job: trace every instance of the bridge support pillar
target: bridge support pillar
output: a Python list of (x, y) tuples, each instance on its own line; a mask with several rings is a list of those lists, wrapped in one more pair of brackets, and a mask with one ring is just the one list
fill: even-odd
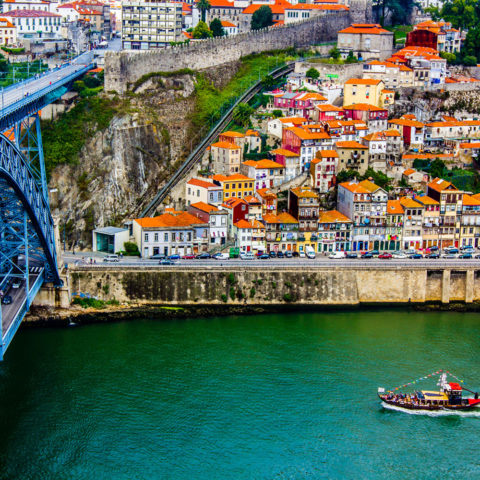
[(450, 301), (450, 283), (451, 271), (446, 269), (444, 271), (443, 269), (442, 282), (442, 295), (441, 300), (443, 304), (448, 304)]
[(466, 275), (466, 279), (465, 290), (466, 288), (465, 297), (465, 303), (472, 303), (474, 299), (474, 270), (467, 270)]

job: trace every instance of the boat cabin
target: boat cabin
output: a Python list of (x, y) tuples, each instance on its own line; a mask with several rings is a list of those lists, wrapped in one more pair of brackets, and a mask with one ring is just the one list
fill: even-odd
[(449, 404), (449, 397), (445, 393), (436, 391), (421, 391), (416, 393), (419, 400), (420, 405), (433, 405), (444, 406)]

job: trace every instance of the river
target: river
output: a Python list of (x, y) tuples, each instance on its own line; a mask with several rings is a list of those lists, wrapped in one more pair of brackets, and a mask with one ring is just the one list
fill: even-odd
[(25, 329), (18, 333), (0, 367), (0, 479), (341, 479), (480, 478), (479, 442), (480, 414), (416, 415), (383, 409), (376, 396), (377, 386), (393, 387), (442, 368), (451, 370), (475, 388), (480, 389), (480, 315), (471, 313), (364, 310), (159, 321), (145, 320), (59, 329)]

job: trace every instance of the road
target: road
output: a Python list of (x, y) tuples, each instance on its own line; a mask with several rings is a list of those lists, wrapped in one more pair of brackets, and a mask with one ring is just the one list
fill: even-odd
[(29, 95), (31, 95), (44, 88), (57, 82), (67, 76), (82, 69), (87, 65), (91, 63), (93, 59), (93, 52), (86, 52), (69, 63), (55, 70), (46, 72), (37, 79), (33, 78), (13, 85), (1, 90), (1, 110), (15, 103)]
[[(64, 262), (69, 265), (82, 266), (93, 268), (106, 267), (116, 268), (121, 267), (157, 267), (166, 268), (187, 267), (192, 269), (210, 267), (253, 267), (270, 268), (274, 267), (299, 268), (306, 267), (329, 268), (341, 268), (372, 267), (381, 269), (388, 268), (460, 268), (471, 267), (480, 268), (480, 259), (380, 259), (376, 258), (368, 259), (331, 259), (323, 255), (317, 255), (316, 259), (300, 258), (272, 258), (264, 260), (259, 259), (249, 260), (234, 259), (222, 260), (209, 259), (205, 260), (177, 260), (174, 265), (159, 265), (159, 260), (140, 259), (136, 257), (125, 257), (117, 263), (102, 262), (105, 255), (94, 253), (73, 255), (67, 252), (64, 256)], [(94, 264), (90, 266), (90, 259), (94, 259)]]

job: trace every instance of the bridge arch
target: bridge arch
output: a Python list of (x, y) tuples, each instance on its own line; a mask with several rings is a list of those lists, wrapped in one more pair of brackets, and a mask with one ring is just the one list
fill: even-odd
[[(50, 281), (57, 285), (61, 285), (56, 256), (55, 236), (53, 219), (50, 212), (47, 195), (43, 190), (29, 164), (27, 160), (17, 148), (4, 136), (0, 134), (0, 216), (4, 217), (0, 219), (0, 248), (4, 257), (10, 252), (15, 255), (15, 251), (9, 248), (10, 237), (16, 234), (9, 222), (14, 218), (20, 220), (22, 210), (26, 213), (28, 220), (27, 231), (29, 248), (33, 249), (37, 258), (44, 264), (46, 273), (45, 281)], [(17, 232), (20, 237), (22, 232)]]

